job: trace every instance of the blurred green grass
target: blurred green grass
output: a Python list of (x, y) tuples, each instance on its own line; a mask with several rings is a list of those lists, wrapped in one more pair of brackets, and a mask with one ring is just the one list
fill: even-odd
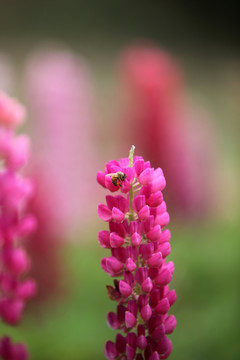
[[(172, 253), (170, 257), (175, 263), (175, 270), (174, 279), (171, 287), (176, 289), (179, 298), (171, 311), (177, 316), (178, 325), (171, 337), (174, 345), (173, 352), (171, 356), (171, 360), (230, 359), (239, 359), (239, 285), (239, 239), (240, 229), (237, 225), (218, 223), (211, 226), (207, 225), (177, 226), (172, 229)], [(63, 265), (67, 263), (67, 273), (63, 281), (68, 288), (67, 294), (62, 298), (47, 304), (40, 313), (32, 309), (20, 326), (12, 329), (2, 325), (0, 331), (12, 335), (15, 341), (23, 341), (28, 344), (32, 359), (47, 360), (54, 359), (83, 360), (104, 359), (103, 349), (106, 339), (114, 339), (116, 332), (109, 329), (106, 323), (106, 312), (115, 309), (115, 303), (109, 300), (106, 294), (105, 285), (112, 281), (100, 268), (100, 259), (107, 253), (97, 245), (97, 234), (88, 233), (89, 242), (69, 244), (64, 247)]]

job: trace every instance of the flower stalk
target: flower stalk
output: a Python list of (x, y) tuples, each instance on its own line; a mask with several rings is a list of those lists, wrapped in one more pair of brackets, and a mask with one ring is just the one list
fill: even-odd
[[(134, 212), (132, 206), (133, 199), (134, 195), (134, 186), (135, 185), (131, 184), (129, 192), (129, 210), (130, 208), (129, 215), (129, 220), (132, 221), (134, 220)], [(132, 168), (133, 166), (133, 159), (135, 147), (133, 144), (132, 146), (129, 153), (129, 167)]]

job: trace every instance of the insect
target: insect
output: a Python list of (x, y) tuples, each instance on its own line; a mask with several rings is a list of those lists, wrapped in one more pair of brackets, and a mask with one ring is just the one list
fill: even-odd
[(122, 187), (122, 183), (126, 178), (126, 174), (125, 174), (121, 172), (118, 172), (109, 174), (105, 175), (107, 176), (111, 176), (111, 180), (113, 185), (115, 186), (119, 186)]

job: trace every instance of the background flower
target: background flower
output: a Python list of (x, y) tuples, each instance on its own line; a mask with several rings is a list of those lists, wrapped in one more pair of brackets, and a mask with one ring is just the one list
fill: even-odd
[(183, 77), (183, 71), (166, 52), (162, 51), (155, 47), (140, 45), (125, 50), (120, 62), (120, 74), (123, 81), (122, 91), (125, 95), (123, 103), (124, 110), (121, 114), (123, 120), (120, 127), (122, 134), (122, 145), (124, 149), (127, 143), (134, 142), (141, 153), (150, 160), (153, 166), (162, 166), (168, 185), (166, 193), (170, 208), (174, 210), (174, 214), (179, 216), (198, 217), (208, 216), (212, 209), (215, 201), (215, 194), (213, 184), (217, 177), (216, 168), (216, 138), (208, 115), (190, 104), (185, 87)]
[[(30, 268), (31, 260), (28, 255), (24, 246), (24, 241), (29, 234), (35, 230), (36, 226), (36, 220), (32, 214), (26, 210), (28, 202), (33, 193), (33, 184), (31, 180), (26, 178), (21, 174), (20, 170), (26, 163), (28, 156), (29, 138), (24, 135), (16, 136), (15, 133), (17, 127), (23, 122), (25, 115), (25, 108), (16, 100), (8, 96), (4, 93), (0, 93), (0, 158), (1, 162), (0, 177), (0, 207), (1, 211), (0, 222), (0, 236), (1, 240), (0, 247), (0, 314), (2, 321), (10, 325), (17, 325), (21, 321), (26, 302), (30, 298), (34, 296), (36, 292), (36, 284), (34, 280), (26, 276)], [(23, 344), (12, 344), (9, 337), (3, 337), (0, 341), (0, 354), (3, 359), (24, 360), (29, 356)]]

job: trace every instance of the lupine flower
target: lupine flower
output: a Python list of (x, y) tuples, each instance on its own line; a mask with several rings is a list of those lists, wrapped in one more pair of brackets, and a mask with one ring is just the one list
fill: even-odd
[[(30, 267), (30, 260), (24, 248), (24, 238), (30, 234), (35, 228), (36, 224), (35, 218), (32, 215), (25, 212), (27, 202), (31, 196), (33, 191), (33, 185), (29, 179), (23, 177), (20, 171), (23, 166), (27, 161), (29, 140), (25, 135), (16, 136), (14, 132), (17, 126), (22, 123), (25, 112), (23, 106), (16, 101), (1, 92), (0, 97), (0, 159), (1, 163), (0, 172), (0, 207), (1, 211), (0, 220), (0, 316), (3, 321), (11, 325), (19, 324), (25, 305), (26, 300), (32, 297), (36, 291), (36, 286), (34, 280), (24, 277)], [(1, 348), (2, 354), (14, 354), (17, 347), (10, 344), (9, 340), (3, 339), (1, 342)], [(7, 355), (2, 355), (4, 359), (20, 359), (20, 357)]]
[[(65, 233), (79, 228), (79, 217), (84, 223), (93, 210), (94, 196), (89, 189), (94, 188), (93, 179), (94, 130), (93, 121), (93, 99), (89, 72), (87, 66), (81, 58), (66, 50), (56, 50), (40, 51), (33, 54), (29, 57), (24, 74), (24, 83), (29, 110), (32, 118), (31, 127), (34, 154), (33, 171), (44, 172), (42, 177), (47, 179), (48, 187), (46, 191), (52, 193), (59, 207), (54, 206), (54, 213), (58, 220), (56, 228)], [(89, 198), (86, 194), (91, 194)]]
[(135, 46), (126, 50), (121, 58), (120, 70), (124, 88), (125, 99), (123, 103), (125, 114), (120, 116), (126, 119), (128, 126), (128, 132), (125, 131), (125, 122), (121, 121), (123, 134), (121, 143), (133, 141), (143, 156), (149, 159), (154, 167), (163, 167), (168, 185), (165, 196), (168, 200), (168, 206), (174, 208), (174, 214), (192, 216), (202, 216), (208, 213), (213, 201), (213, 188), (211, 182), (214, 161), (214, 146), (215, 142), (208, 116), (195, 105), (194, 110), (185, 87), (183, 72), (180, 66), (172, 58), (169, 54), (155, 47), (147, 46)]
[[(34, 236), (34, 240), (29, 242), (29, 248), (31, 256), (34, 260), (32, 272), (38, 283), (38, 295), (35, 300), (42, 300), (58, 295), (62, 291), (61, 276), (63, 265), (59, 255), (61, 251), (63, 243), (77, 227), (79, 231), (79, 217), (84, 224), (91, 212), (91, 206), (95, 201), (91, 201), (87, 194), (94, 199), (91, 189), (93, 188), (92, 151), (93, 147), (92, 130), (92, 95), (88, 70), (84, 62), (72, 53), (63, 49), (55, 50), (38, 51), (30, 55), (25, 67), (24, 78), (24, 88), (31, 116), (34, 119), (31, 124), (34, 156), (31, 160), (30, 170), (36, 184), (36, 195), (30, 204), (30, 208), (38, 219), (39, 226)], [(43, 270), (41, 263), (44, 259), (45, 265)]]
[(107, 163), (104, 172), (98, 172), (97, 177), (98, 183), (113, 193), (120, 190), (121, 194), (106, 196), (106, 204), (98, 205), (98, 214), (102, 220), (109, 223), (109, 230), (100, 231), (98, 238), (100, 245), (104, 248), (110, 250), (111, 255), (102, 259), (101, 266), (106, 273), (115, 278), (112, 285), (107, 285), (107, 292), (110, 299), (118, 302), (116, 312), (109, 312), (107, 316), (107, 323), (113, 329), (123, 331), (116, 334), (115, 342), (107, 341), (105, 345), (105, 355), (108, 360), (119, 359), (123, 360), (144, 359), (151, 360), (166, 359), (172, 351), (172, 344), (167, 335), (173, 332), (176, 325), (175, 315), (169, 315), (169, 310), (176, 300), (176, 294), (174, 290), (170, 290), (169, 286), (174, 270), (174, 264), (165, 260), (171, 251), (170, 242), (170, 231), (164, 228), (169, 222), (169, 216), (166, 205), (163, 199), (162, 191), (166, 184), (162, 169), (156, 169), (152, 168), (149, 161), (145, 162), (143, 158), (139, 156), (133, 157), (134, 147), (131, 148), (129, 158), (123, 158), (118, 162), (113, 160)]

